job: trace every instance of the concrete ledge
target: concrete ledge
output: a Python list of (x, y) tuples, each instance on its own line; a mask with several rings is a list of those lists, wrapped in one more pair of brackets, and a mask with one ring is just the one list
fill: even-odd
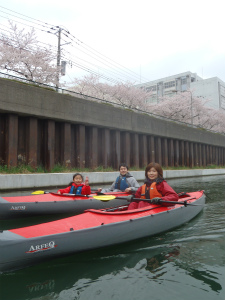
[(166, 179), (173, 178), (177, 178), (196, 177), (202, 176), (219, 175), (225, 175), (225, 169), (198, 169), (196, 170), (166, 170), (162, 173), (164, 173), (164, 178)]
[[(72, 177), (74, 173), (44, 173), (39, 174), (20, 174), (0, 175), (0, 190), (10, 190), (35, 188), (46, 187), (56, 187), (67, 186), (72, 181)], [(220, 175), (225, 175), (225, 169), (200, 169), (196, 170), (164, 170), (164, 178), (167, 179), (181, 178), (201, 176)], [(85, 176), (89, 176), (90, 185), (99, 185), (100, 188), (102, 184), (111, 184), (115, 179), (118, 176), (119, 172), (92, 172), (88, 173), (81, 173)], [(144, 171), (132, 171), (131, 173), (137, 180), (142, 182), (144, 179)]]

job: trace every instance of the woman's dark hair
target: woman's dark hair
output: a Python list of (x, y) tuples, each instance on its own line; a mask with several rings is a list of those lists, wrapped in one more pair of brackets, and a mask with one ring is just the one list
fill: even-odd
[(126, 163), (121, 163), (119, 166), (119, 172), (121, 167), (126, 167), (128, 171), (128, 165), (127, 167)]
[[(84, 180), (84, 179), (82, 175), (83, 174), (77, 173), (76, 172), (73, 176), (73, 180), (74, 180), (74, 178), (78, 175), (80, 175), (82, 179), (83, 182)], [(71, 186), (73, 182), (73, 181), (68, 184), (70, 185), (68, 186)]]
[(148, 180), (148, 176), (147, 173), (151, 168), (155, 168), (158, 173), (159, 178), (163, 178), (163, 171), (161, 165), (157, 163), (153, 162), (152, 162), (148, 164), (145, 170), (145, 176)]

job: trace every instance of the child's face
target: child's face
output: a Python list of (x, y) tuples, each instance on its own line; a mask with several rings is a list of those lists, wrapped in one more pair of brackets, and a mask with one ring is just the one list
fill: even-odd
[(148, 177), (150, 180), (154, 180), (158, 177), (158, 173), (156, 169), (152, 167), (147, 173)]
[(75, 184), (79, 185), (80, 184), (82, 183), (82, 177), (80, 175), (76, 175), (73, 180)]

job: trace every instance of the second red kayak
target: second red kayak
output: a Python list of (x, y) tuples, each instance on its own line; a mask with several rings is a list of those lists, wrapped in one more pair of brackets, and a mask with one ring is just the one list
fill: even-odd
[[(123, 204), (128, 204), (128, 202), (124, 200), (118, 199), (113, 199), (109, 201), (103, 201), (92, 198), (97, 194), (95, 193), (87, 196), (71, 195), (62, 195), (54, 193), (45, 193), (47, 194), (31, 195), (24, 196), (4, 197), (0, 197), (0, 219), (7, 219), (30, 216), (36, 215), (57, 214), (73, 213), (76, 214), (82, 213), (85, 209), (98, 209), (105, 208), (111, 206), (117, 206)], [(121, 192), (112, 193), (105, 193), (110, 195), (119, 196), (126, 196), (130, 194)]]

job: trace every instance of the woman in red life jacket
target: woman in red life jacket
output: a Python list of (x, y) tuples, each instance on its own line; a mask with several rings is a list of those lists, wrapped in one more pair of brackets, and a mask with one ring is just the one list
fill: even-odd
[(163, 171), (161, 166), (157, 163), (151, 162), (153, 163), (148, 164), (145, 170), (145, 176), (146, 178), (144, 184), (139, 188), (135, 194), (135, 198), (150, 199), (152, 200), (148, 202), (144, 201), (136, 202), (131, 202), (129, 206), (128, 205), (128, 210), (130, 210), (140, 208), (151, 205), (152, 204), (159, 204), (163, 205), (168, 206), (170, 206), (170, 204), (161, 204), (160, 202), (161, 198), (162, 200), (173, 201), (178, 201), (179, 198), (177, 194), (169, 185), (164, 179), (163, 176)]
[(73, 175), (73, 181), (71, 182), (67, 188), (58, 190), (57, 193), (60, 194), (70, 194), (83, 195), (87, 195), (91, 194), (91, 189), (89, 185), (89, 180), (87, 176), (84, 183), (83, 182), (83, 176), (79, 173), (77, 173)]

